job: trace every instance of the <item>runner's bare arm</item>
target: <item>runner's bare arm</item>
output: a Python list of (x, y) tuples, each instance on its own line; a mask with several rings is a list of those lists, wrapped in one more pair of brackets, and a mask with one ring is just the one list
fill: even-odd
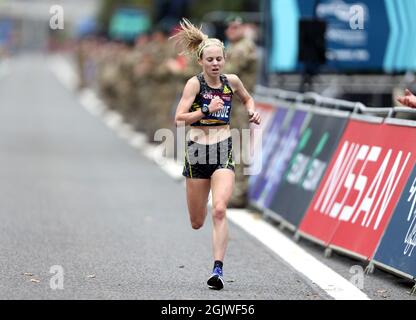
[(259, 125), (261, 121), (260, 114), (256, 111), (255, 106), (254, 100), (251, 95), (250, 95), (237, 75), (231, 74), (227, 75), (226, 75), (229, 80), (234, 92), (239, 98), (246, 107), (248, 112), (249, 118), (249, 122), (252, 122), (258, 125)]
[(194, 78), (189, 79), (186, 84), (183, 91), (182, 96), (178, 104), (175, 116), (175, 122), (177, 126), (188, 125), (202, 119), (204, 115), (201, 110), (199, 110), (192, 112), (188, 112), (195, 98), (199, 91), (199, 83), (195, 76)]

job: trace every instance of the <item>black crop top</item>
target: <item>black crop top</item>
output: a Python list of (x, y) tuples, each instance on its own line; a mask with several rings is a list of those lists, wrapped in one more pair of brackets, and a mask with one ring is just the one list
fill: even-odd
[(200, 89), (189, 111), (191, 112), (199, 110), (203, 105), (208, 106), (213, 98), (216, 96), (220, 97), (224, 101), (224, 105), (223, 109), (205, 116), (197, 122), (191, 124), (191, 126), (217, 126), (226, 125), (230, 123), (232, 103), (233, 92), (226, 76), (224, 75), (220, 75), (220, 79), (222, 84), (221, 88), (217, 89), (209, 87), (201, 73), (197, 75), (200, 85)]

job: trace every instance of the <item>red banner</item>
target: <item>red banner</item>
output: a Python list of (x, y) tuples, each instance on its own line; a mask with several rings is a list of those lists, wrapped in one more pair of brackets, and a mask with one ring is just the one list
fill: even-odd
[(300, 226), (300, 231), (330, 244), (347, 250), (368, 258), (372, 256), (387, 225), (415, 163), (416, 139), (416, 128), (388, 125), (372, 124), (354, 120), (350, 120), (343, 137), (333, 158)]

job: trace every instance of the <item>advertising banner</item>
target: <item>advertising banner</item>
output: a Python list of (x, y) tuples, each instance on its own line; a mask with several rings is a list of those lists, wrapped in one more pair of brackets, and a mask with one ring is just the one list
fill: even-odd
[(273, 147), (273, 152), (262, 171), (262, 172), (257, 182), (258, 186), (254, 189), (253, 198), (259, 208), (269, 208), (272, 198), (272, 197), (281, 181), (284, 172), (299, 141), (301, 130), (305, 122), (305, 120), (308, 112), (299, 110), (291, 110), (288, 116), (288, 121), (284, 124), (280, 135), (280, 139), (275, 141), (275, 145)]
[(259, 112), (261, 119), (260, 125), (250, 123), (250, 150), (251, 160), (250, 165), (251, 167), (249, 179), (249, 194), (252, 187), (253, 181), (260, 172), (261, 174), (262, 159), (263, 137), (264, 133), (267, 132), (277, 110), (278, 108), (269, 103), (260, 102), (256, 101), (256, 111)]
[(249, 179), (249, 199), (252, 198), (256, 191), (255, 189), (261, 186), (257, 183), (260, 177), (261, 172), (262, 172), (265, 167), (268, 160), (273, 151), (273, 147), (280, 137), (280, 131), (286, 117), (288, 113), (288, 108), (278, 107), (274, 113), (273, 117), (265, 130), (262, 134), (261, 143), (261, 150), (259, 150), (260, 145), (257, 144), (257, 150), (255, 154), (254, 161), (253, 165), (260, 169), (254, 171), (260, 172), (260, 174), (255, 175), (251, 175)]
[(416, 166), (415, 166), (402, 194), (402, 195), (390, 221), (380, 244), (374, 256), (374, 260), (408, 275), (412, 277), (416, 277), (416, 253), (414, 249), (416, 245)]
[(283, 218), (288, 222), (294, 226), (298, 226), (308, 207), (331, 158), (342, 135), (345, 126), (348, 121), (346, 117), (339, 117), (322, 114), (314, 114), (309, 124), (303, 133), (286, 169), (281, 182), (275, 193), (270, 194), (271, 200), (269, 209)]
[(416, 132), (414, 128), (368, 123), (351, 119), (328, 169), (300, 226), (300, 231), (332, 245), (343, 249), (367, 259), (372, 256), (374, 252), (409, 176), (415, 161), (414, 155)]
[(7, 49), (12, 44), (13, 24), (12, 20), (10, 19), (1, 19), (0, 17), (0, 49), (3, 47)]
[(298, 62), (299, 48), (299, 21), (306, 18), (310, 19), (315, 17), (327, 22), (327, 30), (325, 36), (327, 65), (320, 71), (339, 72), (401, 72), (409, 70), (416, 70), (416, 44), (413, 38), (416, 31), (416, 25), (410, 12), (416, 12), (416, 1), (412, 0), (322, 0), (318, 1), (302, 0), (289, 0), (281, 1), (271, 0), (267, 2), (266, 21), (270, 21), (270, 25), (267, 26), (266, 39), (268, 43), (268, 64), (267, 68), (269, 72), (300, 72), (304, 66)]

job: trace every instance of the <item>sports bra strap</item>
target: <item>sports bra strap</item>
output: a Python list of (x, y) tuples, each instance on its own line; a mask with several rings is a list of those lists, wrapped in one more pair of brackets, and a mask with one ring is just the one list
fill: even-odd
[(223, 88), (226, 84), (226, 86), (231, 87), (229, 84), (228, 78), (223, 74), (221, 74), (220, 77), (220, 79), (223, 85)]
[(199, 80), (200, 84), (200, 88), (199, 93), (205, 92), (207, 89), (207, 84), (202, 74), (203, 73), (201, 73), (197, 75), (197, 79)]
[[(199, 80), (200, 84), (200, 93), (208, 91), (209, 87), (202, 73), (201, 73), (197, 75), (197, 79)], [(221, 74), (220, 77), (221, 84), (222, 84), (221, 88), (215, 89), (213, 90), (223, 90), (225, 85), (229, 87), (230, 87), (228, 79), (224, 74)], [(211, 89), (213, 89), (212, 87)]]

